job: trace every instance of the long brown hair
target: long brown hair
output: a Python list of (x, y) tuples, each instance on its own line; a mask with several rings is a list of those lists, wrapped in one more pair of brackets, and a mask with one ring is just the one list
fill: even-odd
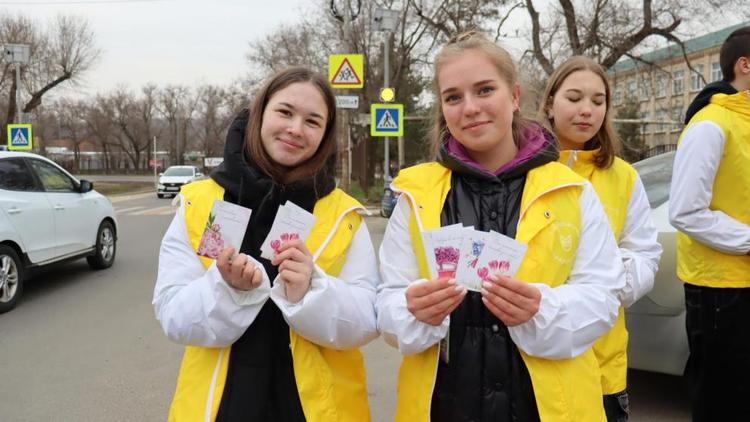
[[(509, 86), (511, 90), (518, 80), (517, 72), (513, 60), (507, 50), (490, 40), (482, 32), (471, 30), (452, 37), (441, 49), (434, 59), (434, 67), (433, 88), (436, 98), (433, 108), (433, 126), (430, 133), (431, 150), (434, 159), (448, 131), (447, 124), (443, 114), (442, 105), (440, 98), (440, 88), (438, 84), (438, 76), (441, 66), (452, 57), (470, 50), (482, 51), (496, 68), (500, 76)], [(513, 114), (512, 129), (513, 140), (517, 147), (521, 147), (520, 142), (531, 122), (521, 116), (519, 109), (516, 109)]]
[(612, 122), (611, 103), (611, 90), (603, 68), (593, 60), (584, 56), (573, 56), (560, 65), (551, 75), (544, 91), (538, 114), (538, 120), (549, 130), (554, 133), (554, 122), (549, 116), (549, 112), (553, 104), (554, 98), (560, 87), (568, 76), (577, 71), (591, 71), (601, 78), (605, 88), (605, 95), (606, 107), (604, 119), (602, 125), (596, 134), (584, 144), (584, 150), (600, 149), (594, 158), (595, 165), (600, 168), (607, 168), (611, 166), (620, 148), (620, 140)]
[[(281, 71), (272, 76), (260, 89), (256, 95), (250, 108), (249, 120), (245, 134), (246, 151), (250, 158), (260, 169), (274, 180), (281, 183), (289, 183), (312, 177), (320, 171), (337, 151), (336, 132), (336, 113), (335, 98), (326, 78), (321, 75), (303, 67), (293, 67)], [(291, 168), (280, 165), (274, 162), (262, 145), (261, 132), (263, 114), (270, 98), (277, 92), (294, 83), (305, 83), (313, 84), (320, 91), (327, 108), (327, 118), (324, 135), (315, 154), (305, 161)]]

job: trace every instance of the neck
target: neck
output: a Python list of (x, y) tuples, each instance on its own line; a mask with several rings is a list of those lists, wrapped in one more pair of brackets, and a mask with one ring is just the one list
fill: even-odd
[(733, 88), (739, 92), (742, 91), (746, 91), (750, 89), (750, 81), (744, 81), (739, 78), (734, 78), (736, 79), (728, 83), (733, 87)]
[(494, 174), (499, 168), (513, 159), (519, 151), (515, 144), (511, 136), (511, 138), (498, 144), (494, 149), (486, 151), (474, 151), (466, 148), (469, 157), (479, 165), (489, 172)]

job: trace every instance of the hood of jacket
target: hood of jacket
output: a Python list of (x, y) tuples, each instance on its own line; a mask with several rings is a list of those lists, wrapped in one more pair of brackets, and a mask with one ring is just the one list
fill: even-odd
[(691, 103), (687, 109), (684, 123), (687, 125), (694, 115), (710, 103), (711, 98), (716, 94), (725, 94), (729, 95), (736, 94), (737, 90), (727, 81), (722, 80), (707, 84)]

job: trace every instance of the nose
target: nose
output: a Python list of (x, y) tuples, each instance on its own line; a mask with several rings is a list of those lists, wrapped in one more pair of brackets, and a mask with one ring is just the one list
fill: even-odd
[(288, 133), (293, 136), (297, 137), (301, 136), (302, 130), (302, 126), (303, 122), (301, 118), (294, 118), (296, 119), (292, 119), (287, 128), (287, 133)]
[(580, 110), (580, 114), (584, 116), (590, 116), (592, 111), (592, 107), (593, 107), (590, 101), (582, 101), (582, 104)]
[(478, 114), (480, 110), (479, 104), (477, 99), (471, 96), (465, 96), (464, 102), (463, 113), (467, 116), (472, 116)]

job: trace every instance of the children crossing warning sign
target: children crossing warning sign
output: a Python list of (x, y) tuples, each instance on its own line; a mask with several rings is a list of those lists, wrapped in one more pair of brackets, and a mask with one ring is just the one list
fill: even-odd
[(32, 150), (32, 124), (8, 124), (7, 127), (8, 150)]
[(363, 54), (335, 54), (329, 56), (329, 81), (333, 88), (362, 88), (364, 84), (363, 69)]
[(404, 119), (403, 112), (403, 104), (371, 104), (371, 136), (403, 136), (403, 123)]

